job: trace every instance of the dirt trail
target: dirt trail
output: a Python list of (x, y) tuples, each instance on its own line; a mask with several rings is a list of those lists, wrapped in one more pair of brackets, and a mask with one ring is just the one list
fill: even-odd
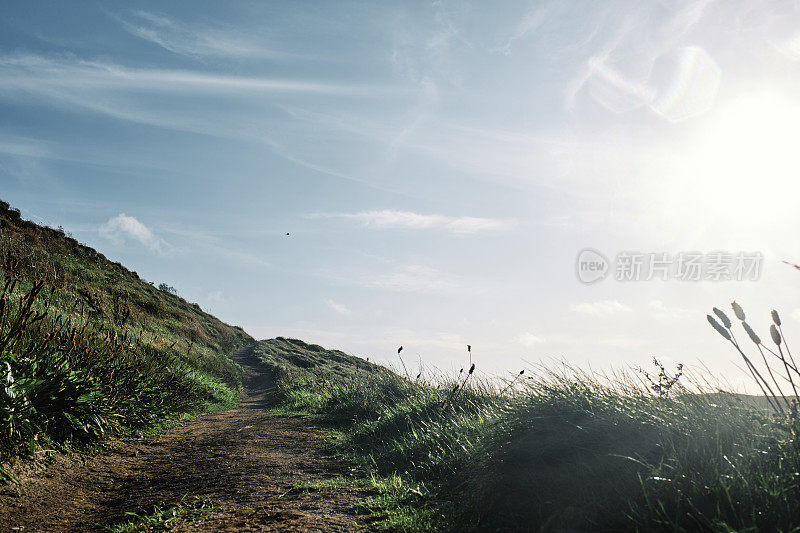
[(336, 489), (313, 493), (292, 491), (293, 484), (319, 481), (347, 473), (347, 467), (326, 455), (321, 446), (323, 433), (309, 427), (303, 420), (269, 415), (265, 409), (270, 379), (253, 360), (249, 348), (235, 353), (233, 358), (245, 368), (243, 398), (240, 408), (203, 416), (183, 424), (152, 441), (116, 441), (110, 454), (91, 457), (58, 457), (54, 464), (22, 474), (17, 496), (7, 487), (0, 491), (0, 531), (83, 531), (100, 530), (128, 519), (125, 512), (150, 513), (155, 505), (172, 505), (185, 496), (206, 498), (214, 506), (203, 521), (183, 522), (175, 531), (353, 531), (368, 529), (363, 517), (353, 514), (352, 506), (361, 495), (356, 489)]

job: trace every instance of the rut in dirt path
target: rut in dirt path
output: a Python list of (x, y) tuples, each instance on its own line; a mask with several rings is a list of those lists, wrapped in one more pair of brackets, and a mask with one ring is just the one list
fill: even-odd
[(127, 519), (126, 512), (150, 513), (155, 505), (174, 504), (186, 496), (203, 498), (212, 502), (213, 508), (203, 521), (182, 523), (174, 531), (353, 531), (368, 529), (364, 518), (353, 513), (353, 505), (363, 494), (357, 489), (338, 489), (313, 493), (298, 493), (291, 488), (296, 483), (314, 482), (348, 474), (348, 467), (329, 457), (322, 448), (323, 433), (310, 427), (301, 419), (274, 416), (265, 412), (272, 378), (261, 369), (247, 347), (232, 356), (245, 369), (241, 407), (237, 409), (205, 415), (182, 425), (149, 442), (132, 440), (116, 443), (111, 454), (93, 457), (61, 457), (45, 469), (20, 474), (22, 484), (16, 497), (8, 487), (0, 491), (0, 530), (43, 531), (81, 531), (100, 530)]

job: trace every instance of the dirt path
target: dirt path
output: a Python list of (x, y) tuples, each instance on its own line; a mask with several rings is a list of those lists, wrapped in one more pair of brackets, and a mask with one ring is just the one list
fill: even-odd
[(265, 404), (270, 380), (251, 359), (250, 350), (244, 349), (233, 356), (245, 368), (243, 401), (238, 409), (202, 416), (170, 431), (153, 441), (125, 441), (116, 443), (111, 454), (92, 457), (60, 457), (45, 469), (23, 474), (17, 496), (8, 487), (0, 491), (0, 531), (81, 531), (100, 530), (127, 519), (125, 512), (151, 513), (155, 505), (172, 505), (185, 496), (205, 498), (214, 507), (202, 521), (181, 523), (174, 531), (350, 531), (367, 529), (365, 521), (351, 511), (354, 503), (361, 496), (356, 489), (336, 489), (313, 493), (292, 491), (293, 484), (320, 481), (347, 473), (347, 467), (326, 455), (321, 448), (322, 432), (310, 428), (303, 420), (265, 414)]

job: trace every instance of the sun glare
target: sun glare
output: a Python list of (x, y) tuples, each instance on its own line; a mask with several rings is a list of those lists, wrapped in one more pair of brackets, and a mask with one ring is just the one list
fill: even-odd
[(760, 235), (768, 231), (782, 232), (790, 229), (783, 224), (798, 219), (800, 190), (800, 103), (774, 93), (759, 93), (742, 96), (721, 104), (706, 120), (699, 121), (698, 128), (687, 138), (688, 146), (685, 154), (677, 156), (677, 168), (670, 188), (677, 213), (692, 223), (699, 221), (721, 228), (749, 230), (752, 235)]

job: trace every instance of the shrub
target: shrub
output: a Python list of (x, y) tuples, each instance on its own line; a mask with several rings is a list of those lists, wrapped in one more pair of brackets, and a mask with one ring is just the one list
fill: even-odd
[(43, 282), (36, 282), (22, 290), (19, 279), (7, 276), (0, 295), (0, 425), (3, 430), (0, 439), (0, 458), (6, 458), (25, 449), (42, 435), (54, 442), (84, 441), (101, 437), (107, 432), (151, 424), (169, 414), (200, 408), (207, 403), (232, 402), (234, 393), (206, 374), (191, 369), (176, 355), (166, 355), (141, 342), (139, 338), (122, 328), (110, 328), (85, 316), (79, 325), (60, 313), (51, 314), (44, 310), (42, 299)]
[(157, 286), (160, 291), (168, 293), (173, 295), (177, 295), (177, 290), (173, 287), (165, 283), (161, 283)]

